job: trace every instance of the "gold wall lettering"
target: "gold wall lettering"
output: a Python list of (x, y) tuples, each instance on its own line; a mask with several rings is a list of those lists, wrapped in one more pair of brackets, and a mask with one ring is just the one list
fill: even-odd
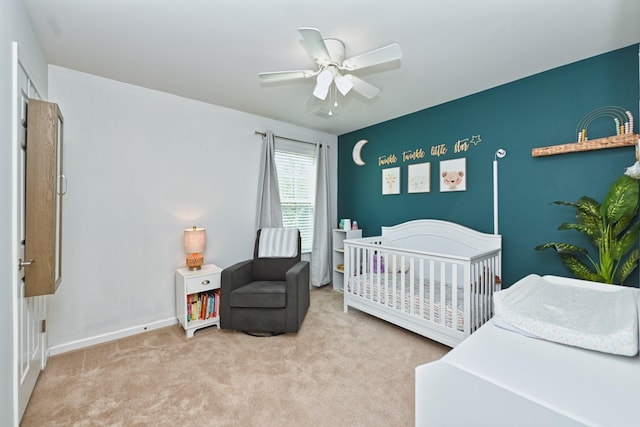
[(388, 155), (379, 157), (378, 160), (378, 165), (380, 166), (384, 165), (388, 165), (397, 163), (397, 156), (394, 154), (390, 154)]
[(431, 154), (432, 156), (436, 156), (438, 157), (447, 153), (447, 149), (446, 144), (439, 144), (441, 145), (433, 146), (431, 148)]
[[(468, 138), (458, 139), (454, 144), (440, 144), (431, 146), (429, 154), (424, 148), (418, 148), (402, 151), (401, 156), (402, 162), (408, 162), (423, 159), (429, 155), (436, 157), (439, 157), (448, 153), (452, 147), (454, 153), (460, 153), (469, 151), (472, 147), (477, 145), (483, 141), (480, 134), (467, 137)], [(388, 154), (383, 156), (378, 157), (378, 166), (392, 165), (398, 163), (398, 156), (395, 154)]]
[(454, 153), (457, 153), (465, 151), (466, 152), (469, 148), (469, 140), (470, 139), (466, 138), (465, 139), (459, 140), (455, 143), (454, 148)]
[(426, 155), (425, 150), (421, 148), (417, 148), (419, 149), (404, 151), (402, 154), (402, 158), (403, 162), (410, 160), (415, 160), (424, 158)]

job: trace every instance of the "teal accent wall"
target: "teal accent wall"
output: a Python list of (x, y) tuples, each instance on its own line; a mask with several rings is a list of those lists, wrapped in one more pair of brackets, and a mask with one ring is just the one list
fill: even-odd
[[(499, 161), (499, 232), (503, 237), (503, 282), (506, 287), (530, 273), (571, 276), (553, 251), (534, 251), (536, 245), (552, 241), (566, 241), (591, 247), (574, 231), (557, 231), (561, 222), (574, 222), (573, 209), (549, 204), (556, 200), (574, 201), (585, 194), (602, 201), (610, 184), (635, 161), (634, 147), (625, 147), (533, 158), (531, 152), (533, 148), (576, 142), (576, 125), (587, 115), (600, 107), (616, 106), (632, 112), (634, 119), (634, 133), (638, 133), (639, 73), (638, 45), (634, 45), (532, 76), (392, 120), (339, 136), (338, 151), (338, 216), (358, 221), (364, 236), (379, 235), (381, 226), (392, 225), (414, 219), (429, 218), (448, 220), (488, 233), (493, 233), (493, 163), (496, 150), (504, 148), (508, 155)], [(466, 191), (440, 192), (440, 161), (466, 158)], [(431, 191), (427, 193), (407, 193), (408, 164), (430, 162)], [(400, 167), (400, 194), (382, 195), (382, 169)], [(593, 139), (616, 134), (613, 118), (598, 118), (588, 126), (588, 138)], [(357, 166), (352, 159), (353, 145), (361, 139), (369, 140), (361, 151), (365, 166)], [(426, 153), (423, 158), (403, 161), (403, 151), (414, 152), (421, 149)], [(468, 150), (455, 153), (456, 141), (469, 139)], [(444, 155), (432, 154), (432, 148), (443, 144), (448, 149)], [(396, 163), (381, 165), (379, 160), (395, 155)], [(630, 282), (637, 283), (638, 272), (632, 274)], [(474, 136), (482, 141), (476, 144), (470, 143)]]

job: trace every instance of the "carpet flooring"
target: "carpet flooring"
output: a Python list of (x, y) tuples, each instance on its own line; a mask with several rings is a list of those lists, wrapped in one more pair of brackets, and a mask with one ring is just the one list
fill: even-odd
[(445, 346), (353, 309), (343, 313), (342, 294), (325, 287), (311, 290), (311, 305), (299, 333), (267, 337), (258, 337), (213, 327), (197, 331), (193, 338), (187, 339), (183, 330), (177, 325), (51, 357), (40, 376), (22, 420), (21, 427), (41, 426), (412, 426), (414, 422), (414, 370), (416, 366), (438, 359), (451, 349)]

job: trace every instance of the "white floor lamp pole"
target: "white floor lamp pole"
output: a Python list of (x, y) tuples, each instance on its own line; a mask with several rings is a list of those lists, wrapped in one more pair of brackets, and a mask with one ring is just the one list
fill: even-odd
[(506, 155), (506, 151), (501, 148), (496, 151), (493, 163), (493, 198), (494, 204), (493, 208), (494, 214), (494, 234), (499, 234), (498, 231), (498, 158), (504, 158)]

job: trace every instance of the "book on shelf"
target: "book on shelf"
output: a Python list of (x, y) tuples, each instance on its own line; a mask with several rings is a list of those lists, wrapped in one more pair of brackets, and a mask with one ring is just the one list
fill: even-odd
[(217, 317), (219, 314), (220, 294), (220, 289), (218, 289), (214, 291), (214, 292), (215, 297), (214, 317)]
[(212, 319), (218, 316), (220, 300), (220, 290), (217, 289), (213, 291), (197, 293), (187, 295), (187, 319), (191, 321)]
[(212, 293), (209, 298), (209, 301), (207, 315), (208, 318), (212, 318), (216, 316), (214, 314), (215, 298), (215, 294)]
[(208, 298), (208, 295), (209, 294), (205, 293), (200, 295), (200, 302), (199, 319), (201, 320), (206, 319), (206, 314)]

